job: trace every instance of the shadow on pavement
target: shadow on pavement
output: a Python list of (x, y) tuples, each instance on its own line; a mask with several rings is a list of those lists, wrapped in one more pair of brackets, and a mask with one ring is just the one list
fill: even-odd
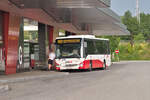
[[(90, 72), (87, 68), (87, 70), (64, 70), (59, 72), (63, 72), (76, 73), (81, 73), (85, 72), (83, 73)], [(104, 70), (99, 68), (97, 69), (92, 69), (91, 73), (92, 72), (95, 71), (102, 71)]]
[(5, 71), (0, 71), (0, 75), (5, 75)]

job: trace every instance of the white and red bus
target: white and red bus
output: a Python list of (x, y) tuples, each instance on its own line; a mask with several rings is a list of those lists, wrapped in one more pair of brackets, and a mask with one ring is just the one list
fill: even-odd
[(73, 35), (75, 36), (60, 37), (56, 38), (56, 60), (55, 58), (56, 65), (56, 69), (59, 70), (77, 69), (87, 69), (91, 70), (94, 68), (101, 68), (105, 69), (108, 67), (106, 66), (111, 66), (111, 57), (109, 44), (109, 40), (108, 39), (98, 38), (94, 37), (96, 36), (88, 35)]

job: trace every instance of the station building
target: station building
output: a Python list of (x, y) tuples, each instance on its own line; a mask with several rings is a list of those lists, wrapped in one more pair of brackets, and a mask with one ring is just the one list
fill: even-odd
[(114, 12), (110, 8), (111, 4), (111, 0), (0, 0), (0, 71), (3, 71), (6, 75), (10, 74), (14, 74), (19, 71), (33, 67), (36, 61), (43, 66), (47, 64), (47, 61), (49, 49), (54, 42), (57, 36), (65, 35), (63, 36), (80, 34), (103, 35), (128, 35), (130, 34), (122, 23), (120, 17)]

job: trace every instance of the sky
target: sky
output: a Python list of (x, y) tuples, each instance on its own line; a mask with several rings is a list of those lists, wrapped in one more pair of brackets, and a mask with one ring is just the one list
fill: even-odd
[[(128, 10), (130, 10), (131, 11), (133, 16), (135, 16), (136, 12), (136, 0), (111, 0), (111, 9), (117, 13), (117, 14), (121, 16), (125, 14), (124, 13)], [(140, 12), (149, 13), (150, 15), (150, 0), (139, 0), (139, 2)]]

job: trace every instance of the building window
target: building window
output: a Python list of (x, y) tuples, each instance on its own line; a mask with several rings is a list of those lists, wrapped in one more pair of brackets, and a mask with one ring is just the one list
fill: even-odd
[(26, 18), (24, 18), (24, 39), (25, 41), (36, 42), (37, 44), (38, 40), (38, 22), (34, 20)]

